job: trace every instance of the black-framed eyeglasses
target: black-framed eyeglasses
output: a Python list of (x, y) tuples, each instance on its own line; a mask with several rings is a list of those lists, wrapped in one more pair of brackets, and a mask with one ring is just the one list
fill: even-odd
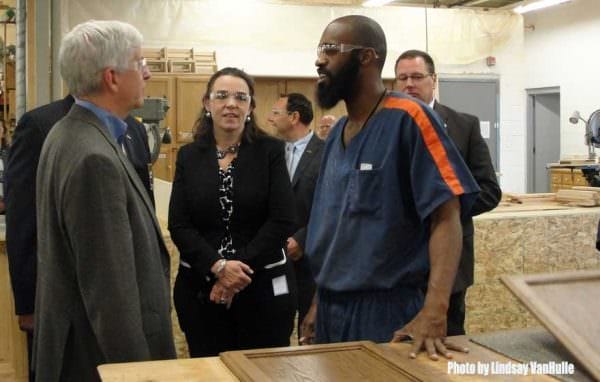
[(410, 79), (413, 82), (419, 82), (423, 80), (427, 77), (432, 76), (432, 74), (430, 73), (415, 73), (407, 75), (403, 74), (396, 77), (396, 80), (400, 82), (406, 82)]
[(333, 55), (339, 53), (344, 53), (349, 52), (353, 50), (360, 49), (372, 49), (375, 53), (375, 57), (378, 58), (378, 56), (374, 48), (365, 46), (349, 44), (341, 43), (340, 44), (336, 43), (321, 43), (317, 48), (317, 55), (319, 58), (322, 54), (329, 55)]
[(218, 91), (214, 91), (209, 94), (209, 98), (212, 100), (224, 101), (232, 97), (236, 102), (243, 103), (247, 103), (251, 101), (251, 96), (244, 92), (231, 92), (224, 90), (220, 90)]

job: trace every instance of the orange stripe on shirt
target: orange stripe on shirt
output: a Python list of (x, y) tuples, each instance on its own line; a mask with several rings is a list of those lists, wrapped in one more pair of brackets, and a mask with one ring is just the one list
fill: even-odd
[(392, 97), (388, 97), (384, 105), (385, 108), (392, 108), (401, 109), (407, 112), (414, 120), (420, 130), (428, 150), (432, 156), (434, 161), (445, 182), (455, 195), (460, 195), (464, 193), (462, 185), (449, 161), (446, 151), (436, 131), (432, 125), (430, 120), (419, 104), (411, 100)]

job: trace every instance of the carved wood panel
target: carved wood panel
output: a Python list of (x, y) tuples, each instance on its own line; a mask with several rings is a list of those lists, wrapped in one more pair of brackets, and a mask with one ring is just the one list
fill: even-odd
[(337, 344), (318, 345), (297, 347), (235, 351), (221, 353), (221, 359), (236, 376), (243, 382), (296, 381), (317, 381), (321, 382), (336, 381), (355, 382), (370, 381), (424, 381), (423, 376), (413, 370), (407, 371), (398, 357), (391, 357), (387, 355), (376, 345), (369, 341), (362, 341)]
[(587, 369), (592, 376), (600, 380), (600, 328), (598, 318), (600, 314), (600, 269), (590, 271), (576, 271), (544, 274), (528, 275), (505, 276), (501, 279), (515, 295), (542, 323)]

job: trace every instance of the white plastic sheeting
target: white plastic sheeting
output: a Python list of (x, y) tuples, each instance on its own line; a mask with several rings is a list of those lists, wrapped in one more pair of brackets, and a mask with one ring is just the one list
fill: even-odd
[(314, 76), (315, 49), (325, 26), (334, 18), (349, 14), (362, 14), (377, 20), (385, 31), (388, 44), (388, 57), (384, 75), (393, 74), (393, 64), (397, 56), (406, 49), (429, 49), (438, 65), (462, 65), (474, 63), (503, 49), (514, 36), (523, 34), (522, 17), (509, 11), (482, 11), (450, 9), (429, 9), (410, 7), (394, 7), (372, 8), (284, 5), (254, 0), (62, 0), (61, 33), (65, 33), (75, 25), (89, 19), (118, 19), (135, 25), (144, 35), (146, 46), (193, 47), (203, 50), (216, 50), (218, 67), (231, 65), (241, 67), (255, 75), (273, 75)]

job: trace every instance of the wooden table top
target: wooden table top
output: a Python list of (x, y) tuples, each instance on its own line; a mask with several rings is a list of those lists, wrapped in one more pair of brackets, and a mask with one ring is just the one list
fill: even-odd
[[(221, 382), (238, 380), (222, 361), (219, 357), (200, 358), (113, 364), (100, 365), (98, 369), (103, 382), (136, 382), (209, 381)], [(489, 364), (496, 362), (505, 363), (512, 360), (469, 341), (467, 336), (453, 337), (453, 342), (470, 348), (470, 352), (466, 354), (454, 352), (454, 360), (446, 360), (432, 361), (423, 352), (413, 361), (415, 367), (421, 370), (425, 370), (432, 376), (431, 380), (468, 381), (510, 380), (515, 381), (556, 381), (553, 377), (542, 375), (527, 376), (501, 375), (469, 375), (462, 373), (449, 373), (449, 362), (474, 365), (478, 363)], [(391, 358), (404, 356), (408, 357), (409, 344), (378, 344), (382, 351)]]

